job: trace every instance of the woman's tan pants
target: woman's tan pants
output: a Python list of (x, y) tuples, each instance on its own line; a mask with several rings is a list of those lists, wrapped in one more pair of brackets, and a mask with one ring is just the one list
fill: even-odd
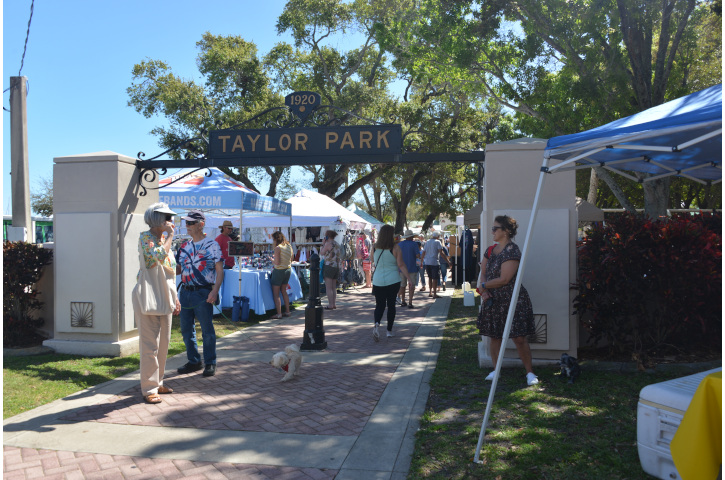
[(145, 396), (158, 393), (158, 388), (163, 385), (163, 379), (169, 344), (172, 318), (171, 314), (164, 316), (150, 316), (139, 313), (138, 308), (134, 308), (139, 331), (140, 365), (140, 380), (142, 395)]

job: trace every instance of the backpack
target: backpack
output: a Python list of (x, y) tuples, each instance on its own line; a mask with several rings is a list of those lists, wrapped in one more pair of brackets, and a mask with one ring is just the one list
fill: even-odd
[(345, 235), (343, 239), (341, 253), (343, 261), (354, 260), (354, 252), (351, 245), (351, 239), (349, 235)]

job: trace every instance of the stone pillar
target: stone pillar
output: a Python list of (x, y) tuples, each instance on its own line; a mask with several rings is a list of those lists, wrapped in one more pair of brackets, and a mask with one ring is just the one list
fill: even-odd
[[(522, 284), (531, 296), (537, 329), (536, 338), (529, 341), (535, 363), (555, 363), (563, 352), (576, 357), (578, 342), (577, 318), (571, 303), (576, 292), (569, 289), (570, 285), (576, 282), (576, 245), (577, 223), (575, 200), (575, 171), (565, 171), (546, 176), (542, 189), (536, 221), (530, 242)], [(518, 231), (514, 241), (523, 250), (547, 140), (523, 138), (486, 146), (485, 184), (481, 225), (481, 248), (485, 250), (492, 243), (491, 228), (497, 215), (509, 215), (518, 221)], [(507, 340), (503, 367), (521, 365), (515, 346), (511, 340)], [(485, 345), (479, 345), (479, 366), (492, 365)]]
[(54, 267), (55, 298), (54, 313), (54, 338), (43, 343), (58, 352), (94, 356), (124, 356), (138, 352), (138, 334), (131, 301), (131, 292), (135, 284), (138, 267), (137, 243), (139, 234), (147, 228), (142, 216), (148, 206), (158, 201), (158, 191), (149, 189), (147, 196), (139, 197), (135, 159), (108, 151), (54, 158), (54, 226), (55, 244)]

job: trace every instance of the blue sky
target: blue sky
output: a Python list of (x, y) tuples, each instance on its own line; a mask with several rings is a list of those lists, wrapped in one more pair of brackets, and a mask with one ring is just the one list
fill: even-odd
[[(126, 88), (130, 86), (132, 66), (148, 57), (167, 62), (176, 74), (184, 78), (202, 81), (194, 63), (197, 55), (196, 43), (205, 31), (223, 35), (238, 35), (257, 44), (259, 56), (266, 53), (279, 41), (289, 41), (289, 37), (277, 37), (275, 23), (284, 6), (284, 1), (212, 0), (204, 2), (186, 0), (36, 0), (22, 74), (28, 78), (29, 88), (27, 100), (30, 189), (36, 191), (38, 177), (52, 178), (53, 158), (107, 150), (134, 157), (142, 150), (149, 158), (162, 152), (149, 131), (165, 121), (160, 118), (146, 119), (127, 105)], [(30, 13), (31, 0), (6, 0), (3, 4), (3, 91), (9, 87), (11, 76), (18, 76)], [(3, 214), (11, 214), (10, 153), (10, 113), (3, 111)], [(9, 109), (9, 91), (3, 94), (3, 106)]]

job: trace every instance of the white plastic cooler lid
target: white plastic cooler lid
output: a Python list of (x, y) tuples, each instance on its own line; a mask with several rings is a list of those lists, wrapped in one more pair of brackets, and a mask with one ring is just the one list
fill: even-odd
[(640, 403), (682, 415), (685, 413), (697, 388), (703, 379), (708, 375), (715, 372), (721, 371), (722, 367), (717, 368), (680, 378), (645, 386), (640, 392)]

